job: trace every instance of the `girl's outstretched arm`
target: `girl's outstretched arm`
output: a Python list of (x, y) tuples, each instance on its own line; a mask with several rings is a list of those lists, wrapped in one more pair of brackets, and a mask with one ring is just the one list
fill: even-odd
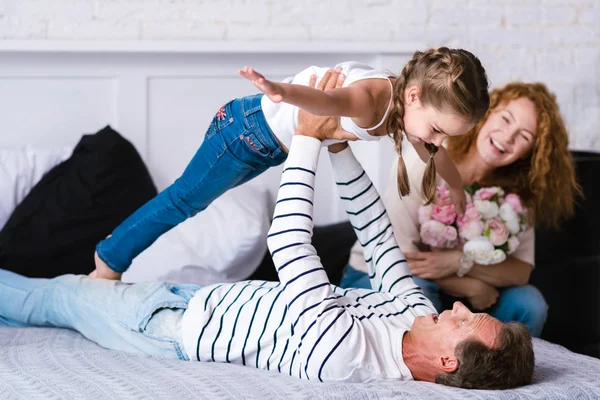
[[(299, 107), (312, 114), (322, 116), (343, 116), (355, 119), (359, 126), (365, 126), (376, 120), (377, 103), (375, 94), (379, 87), (373, 88), (373, 83), (360, 82), (348, 87), (341, 87), (327, 91), (322, 91), (302, 85), (274, 82), (267, 79), (261, 74), (249, 67), (245, 67), (237, 73), (249, 80), (262, 92), (274, 102), (285, 102)], [(344, 75), (340, 74), (338, 78), (344, 80)]]

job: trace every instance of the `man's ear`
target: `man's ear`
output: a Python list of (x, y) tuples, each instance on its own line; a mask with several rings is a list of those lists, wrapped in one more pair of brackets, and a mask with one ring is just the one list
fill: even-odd
[(455, 372), (458, 368), (459, 367), (459, 363), (457, 359), (453, 357), (440, 357), (439, 360), (439, 366), (444, 372), (449, 373)]

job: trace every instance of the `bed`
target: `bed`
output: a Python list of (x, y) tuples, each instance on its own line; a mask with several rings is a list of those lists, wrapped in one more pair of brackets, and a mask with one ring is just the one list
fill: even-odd
[[(294, 53), (275, 48), (253, 53), (242, 47), (202, 49), (194, 46), (177, 46), (168, 43), (148, 47), (121, 46), (117, 43), (80, 46), (65, 44), (0, 46), (0, 83), (0, 105), (4, 111), (3, 129), (6, 134), (0, 135), (0, 146), (7, 147), (30, 145), (52, 147), (72, 146), (83, 132), (91, 132), (109, 123), (120, 131), (140, 152), (160, 190), (179, 175), (201, 141), (202, 131), (221, 103), (253, 90), (246, 82), (235, 77), (234, 71), (242, 65), (250, 64), (277, 80), (305, 67), (307, 57), (319, 65), (332, 65), (337, 61), (354, 59), (385, 69), (394, 69), (411, 56), (408, 48), (384, 51), (352, 46), (330, 51), (310, 47)], [(533, 384), (516, 390), (497, 392), (459, 390), (426, 383), (412, 382), (377, 384), (320, 384), (256, 369), (222, 364), (189, 363), (135, 356), (100, 348), (73, 331), (41, 328), (13, 328), (0, 326), (0, 399), (187, 399), (200, 398), (231, 399), (276, 398), (299, 399), (380, 399), (392, 398), (477, 399), (549, 399), (600, 398), (600, 360), (571, 352), (563, 347), (535, 339), (537, 365)], [(345, 220), (345, 214), (332, 187), (333, 181), (327, 159), (321, 161), (317, 182), (315, 223), (323, 225)], [(394, 155), (391, 145), (383, 141), (358, 145), (356, 152), (378, 189), (382, 189)], [(253, 182), (274, 196), (279, 182), (280, 169), (272, 169)]]
[(423, 382), (396, 382), (372, 384), (341, 384), (304, 381), (277, 373), (228, 364), (185, 362), (140, 356), (103, 349), (75, 332), (62, 329), (0, 327), (0, 399), (180, 399), (299, 399), (402, 399), (406, 398), (455, 399), (600, 399), (600, 360), (571, 352), (563, 347), (535, 338), (536, 369), (532, 385), (506, 391), (487, 391), (456, 389)]

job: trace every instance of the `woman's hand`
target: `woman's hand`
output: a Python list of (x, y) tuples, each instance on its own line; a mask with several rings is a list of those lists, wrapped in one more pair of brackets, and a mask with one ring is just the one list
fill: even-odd
[[(338, 117), (322, 116), (317, 116), (309, 113), (303, 109), (299, 109), (298, 120), (298, 127), (295, 134), (313, 137), (321, 141), (328, 139), (341, 140), (357, 140), (358, 138), (353, 134), (341, 129)], [(331, 90), (342, 86), (345, 78), (340, 69), (327, 71), (321, 80), (316, 85), (316, 75), (311, 75), (309, 83), (309, 87), (324, 91)]]
[(243, 77), (249, 80), (263, 93), (271, 99), (274, 103), (278, 103), (283, 101), (283, 97), (284, 91), (283, 86), (276, 82), (269, 81), (261, 74), (256, 71), (251, 67), (245, 66), (243, 70), (238, 70), (238, 74)]
[(491, 307), (496, 303), (499, 296), (499, 292), (495, 287), (488, 284), (484, 282), (478, 280), (474, 280), (472, 290), (473, 288), (472, 294), (467, 297), (473, 309), (478, 310), (485, 310)]
[(442, 250), (431, 252), (408, 252), (404, 253), (411, 271), (413, 275), (423, 279), (439, 279), (456, 274), (460, 267), (460, 260), (462, 256), (462, 252), (458, 250)]

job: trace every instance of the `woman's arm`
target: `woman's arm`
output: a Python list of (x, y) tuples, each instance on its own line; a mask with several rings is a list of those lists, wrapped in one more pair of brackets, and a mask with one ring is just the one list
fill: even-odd
[(475, 310), (484, 310), (494, 305), (499, 296), (499, 292), (491, 285), (476, 279), (467, 277), (460, 278), (455, 276), (439, 279), (434, 281), (442, 291), (456, 297), (467, 298)]
[[(461, 250), (448, 249), (431, 252), (406, 252), (405, 255), (410, 265), (411, 271), (414, 275), (423, 279), (440, 279), (454, 276), (460, 267), (460, 261), (462, 254)], [(524, 285), (528, 283), (530, 274), (532, 269), (532, 265), (513, 256), (508, 256), (506, 260), (501, 263), (493, 265), (474, 265), (468, 275), (470, 277), (491, 285), (495, 287), (504, 287)]]
[(490, 265), (477, 265), (476, 263), (468, 274), (468, 276), (482, 281), (496, 287), (522, 286), (528, 284), (533, 266), (512, 256), (508, 256), (506, 260), (498, 264)]

